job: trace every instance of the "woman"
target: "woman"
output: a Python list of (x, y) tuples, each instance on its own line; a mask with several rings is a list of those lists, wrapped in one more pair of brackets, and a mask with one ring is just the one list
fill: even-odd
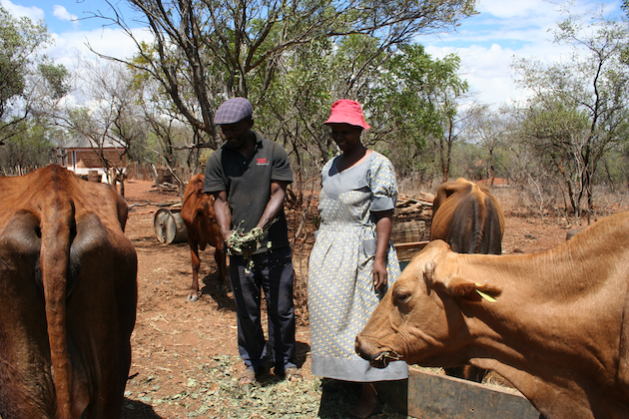
[(355, 337), (362, 329), (387, 289), (400, 273), (399, 265), (395, 251), (389, 240), (391, 231), (391, 220), (397, 197), (397, 188), (393, 166), (386, 157), (365, 147), (360, 140), (362, 131), (371, 128), (366, 122), (359, 102), (344, 99), (333, 103), (330, 118), (324, 123), (330, 127), (332, 138), (343, 153), (328, 162), (322, 170), (322, 188), (319, 200), (319, 210), (321, 221), (309, 263), (309, 303), (313, 374), (334, 379), (362, 383), (362, 395), (357, 405), (346, 413), (347, 417), (364, 418), (379, 412), (380, 408), (373, 382), (407, 378), (407, 365), (403, 362), (394, 362), (384, 369), (371, 368), (367, 361), (357, 356), (354, 350)]

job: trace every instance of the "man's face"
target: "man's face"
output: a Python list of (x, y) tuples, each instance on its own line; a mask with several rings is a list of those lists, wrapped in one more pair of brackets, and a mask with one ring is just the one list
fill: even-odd
[(251, 136), (252, 134), (251, 129), (253, 125), (253, 120), (248, 118), (232, 124), (225, 124), (219, 125), (222, 138), (230, 143), (231, 146), (237, 149), (242, 147)]

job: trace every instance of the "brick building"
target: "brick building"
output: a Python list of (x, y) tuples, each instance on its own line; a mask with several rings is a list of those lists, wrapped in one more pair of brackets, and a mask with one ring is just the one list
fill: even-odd
[(86, 178), (90, 172), (96, 171), (100, 177), (102, 182), (107, 182), (107, 177), (105, 173), (105, 169), (100, 157), (101, 153), (104, 158), (109, 162), (109, 167), (126, 168), (126, 155), (123, 155), (125, 148), (120, 140), (108, 138), (104, 140), (102, 148), (95, 142), (91, 139), (81, 134), (77, 136), (63, 147), (63, 164), (68, 170), (72, 171), (78, 175)]

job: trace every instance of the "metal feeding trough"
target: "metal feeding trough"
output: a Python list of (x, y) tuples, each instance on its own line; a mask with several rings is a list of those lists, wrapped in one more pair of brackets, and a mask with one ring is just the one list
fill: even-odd
[(171, 210), (162, 208), (155, 213), (153, 222), (155, 233), (159, 241), (162, 243), (170, 244), (183, 242), (187, 240), (187, 231), (181, 215), (181, 210)]

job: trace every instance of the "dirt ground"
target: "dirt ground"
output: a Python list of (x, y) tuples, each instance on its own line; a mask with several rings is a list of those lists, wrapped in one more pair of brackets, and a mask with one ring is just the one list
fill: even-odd
[[(128, 181), (125, 186), (125, 197), (131, 209), (125, 232), (135, 246), (138, 257), (138, 305), (136, 326), (132, 337), (133, 359), (123, 407), (123, 418), (130, 419), (208, 417), (224, 418), (267, 417), (263, 415), (251, 416), (252, 406), (242, 412), (248, 405), (251, 389), (243, 391), (235, 385), (237, 378), (244, 369), (237, 352), (235, 308), (231, 292), (220, 289), (213, 257), (213, 247), (201, 253), (202, 297), (196, 302), (187, 302), (186, 297), (192, 280), (190, 251), (187, 242), (167, 245), (159, 242), (154, 231), (153, 221), (154, 213), (166, 204), (179, 202), (178, 195), (158, 193), (151, 188), (152, 182), (142, 181)], [(282, 381), (270, 376), (264, 386), (268, 392), (276, 392), (290, 386), (297, 388), (308, 386), (305, 393), (319, 391), (309, 374), (309, 363), (307, 359), (309, 336), (305, 322), (298, 319), (296, 332), (298, 355), (303, 365), (304, 380), (297, 383)], [(288, 405), (288, 417), (296, 417), (291, 410)], [(289, 399), (287, 403), (292, 405), (294, 401)]]
[[(132, 337), (133, 359), (123, 406), (123, 419), (187, 418), (192, 417), (227, 418), (339, 418), (341, 405), (324, 398), (319, 390), (320, 378), (310, 376), (309, 331), (302, 307), (297, 307), (298, 321), (297, 333), (298, 351), (304, 379), (297, 382), (282, 381), (270, 376), (263, 384), (241, 389), (235, 383), (243, 367), (237, 352), (234, 305), (230, 292), (219, 290), (212, 250), (203, 251), (200, 278), (204, 278), (201, 298), (193, 303), (185, 301), (191, 279), (190, 253), (187, 242), (167, 245), (157, 240), (153, 225), (153, 217), (159, 206), (180, 201), (177, 195), (151, 192), (151, 182), (130, 180), (126, 184), (126, 199), (131, 208), (126, 232), (136, 249), (138, 257), (138, 280), (139, 296), (136, 327)], [(564, 242), (569, 225), (563, 220), (543, 220), (516, 216), (520, 211), (514, 206), (506, 211), (506, 225), (503, 253), (530, 253), (551, 248)], [(405, 418), (386, 409), (379, 418)], [(298, 277), (305, 274), (297, 262), (295, 269)], [(298, 242), (295, 248), (296, 255), (305, 248)], [(301, 262), (305, 263), (307, 257), (302, 253)], [(295, 222), (290, 228), (298, 228)]]

